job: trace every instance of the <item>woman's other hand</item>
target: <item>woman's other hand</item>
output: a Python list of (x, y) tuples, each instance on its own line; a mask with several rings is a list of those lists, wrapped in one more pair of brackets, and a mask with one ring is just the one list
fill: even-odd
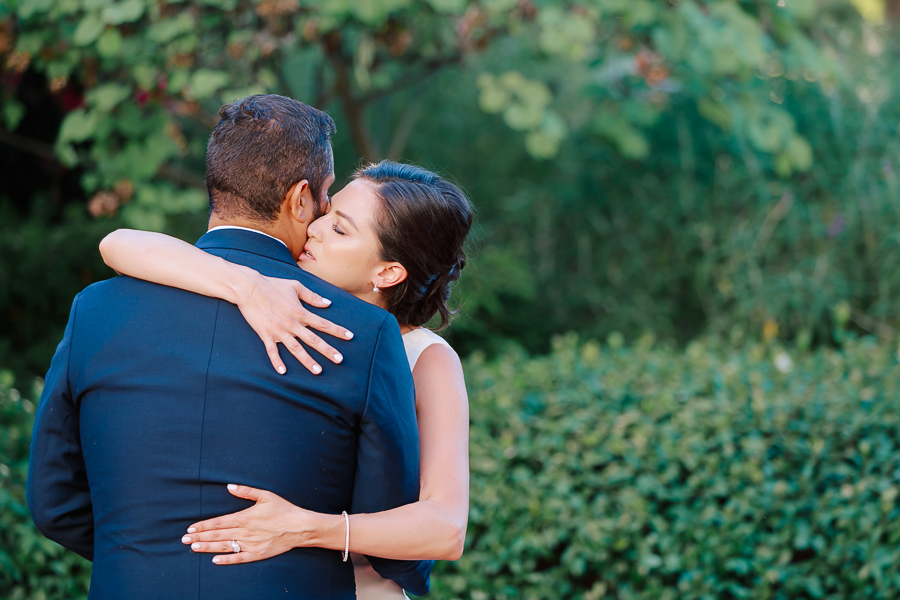
[[(193, 524), (188, 529), (188, 534), (182, 538), (183, 544), (190, 545), (193, 552), (216, 553), (213, 562), (220, 565), (226, 565), (258, 561), (279, 555), (293, 548), (305, 545), (306, 539), (314, 529), (312, 524), (317, 514), (295, 506), (274, 493), (245, 486), (229, 485), (228, 490), (232, 495), (257, 502), (254, 506), (239, 512)], [(241, 551), (235, 554), (231, 546), (232, 539), (238, 543)]]
[(281, 343), (310, 371), (315, 374), (321, 373), (322, 369), (306, 350), (300, 342), (304, 342), (335, 363), (340, 363), (344, 357), (309, 328), (315, 329), (342, 339), (349, 340), (354, 336), (350, 331), (314, 314), (302, 305), (301, 301), (315, 307), (325, 308), (332, 303), (294, 280), (270, 278), (251, 271), (250, 284), (238, 293), (236, 303), (245, 319), (262, 340), (273, 367), (283, 375), (287, 370), (279, 355), (277, 344)]

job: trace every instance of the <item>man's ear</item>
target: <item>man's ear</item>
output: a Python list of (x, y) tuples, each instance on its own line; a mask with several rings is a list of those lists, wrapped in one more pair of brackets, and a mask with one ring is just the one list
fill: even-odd
[(407, 270), (400, 263), (394, 262), (389, 263), (385, 263), (378, 272), (373, 282), (380, 288), (388, 288), (397, 285), (406, 279), (408, 275)]
[(285, 200), (286, 207), (292, 218), (302, 223), (309, 224), (317, 218), (316, 206), (307, 180), (301, 180), (290, 187), (286, 195)]

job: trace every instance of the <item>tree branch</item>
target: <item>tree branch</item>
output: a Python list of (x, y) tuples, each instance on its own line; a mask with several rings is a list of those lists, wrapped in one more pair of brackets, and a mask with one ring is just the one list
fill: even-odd
[(350, 129), (351, 136), (360, 156), (372, 160), (376, 160), (380, 157), (380, 153), (373, 140), (366, 126), (364, 110), (366, 105), (353, 96), (347, 60), (342, 51), (342, 39), (339, 32), (331, 32), (324, 39), (325, 52), (335, 71), (336, 77), (334, 89), (339, 98)]
[(206, 190), (205, 178), (198, 175), (191, 171), (183, 169), (180, 165), (174, 166), (167, 164), (162, 164), (158, 171), (158, 175), (174, 183), (178, 183), (187, 186)]
[[(51, 161), (58, 162), (53, 145), (42, 141), (36, 140), (2, 130), (0, 130), (0, 142), (17, 149)], [(192, 172), (184, 170), (179, 166), (172, 166), (165, 164), (160, 167), (158, 172), (159, 176), (171, 182), (206, 190), (205, 179)]]
[(29, 138), (13, 133), (2, 130), (0, 130), (0, 142), (15, 148), (38, 156), (42, 158), (49, 159), (55, 161), (57, 160), (52, 144)]
[(388, 88), (380, 90), (374, 90), (360, 97), (358, 102), (365, 105), (422, 82), (433, 76), (442, 69), (453, 64), (459, 64), (464, 56), (462, 52), (458, 52), (447, 56), (436, 58), (426, 62), (421, 71), (401, 77)]
[(404, 111), (400, 121), (396, 126), (387, 153), (386, 158), (393, 160), (398, 160), (401, 156), (405, 148), (409, 138), (420, 115), (423, 104), (422, 95), (418, 95), (409, 108)]

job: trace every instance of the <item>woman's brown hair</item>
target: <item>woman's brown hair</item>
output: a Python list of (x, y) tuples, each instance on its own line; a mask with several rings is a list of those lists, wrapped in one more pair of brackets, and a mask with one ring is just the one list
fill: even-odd
[(382, 290), (388, 295), (388, 309), (402, 325), (421, 326), (427, 324), (435, 315), (439, 315), (438, 330), (447, 326), (453, 313), (447, 305), (453, 284), (458, 278), (466, 263), (465, 242), (473, 221), (473, 209), (465, 194), (456, 186), (434, 173), (416, 166), (386, 161), (360, 168), (353, 177), (373, 183), (380, 205), (375, 229), (381, 246), (381, 260), (401, 263), (407, 271), (407, 277), (401, 284)]

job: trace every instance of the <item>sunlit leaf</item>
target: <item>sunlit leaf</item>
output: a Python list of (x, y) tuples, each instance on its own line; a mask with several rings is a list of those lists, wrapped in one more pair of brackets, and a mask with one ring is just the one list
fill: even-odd
[(211, 96), (230, 82), (230, 78), (227, 73), (208, 69), (200, 69), (191, 76), (187, 91), (185, 93), (192, 98), (203, 99)]
[(55, 4), (56, 0), (24, 0), (19, 3), (17, 10), (18, 17), (24, 19), (29, 18), (36, 14), (45, 13), (49, 11)]
[(113, 58), (118, 55), (122, 45), (122, 36), (117, 28), (109, 28), (103, 33), (97, 41), (97, 51), (105, 58)]
[(122, 0), (104, 8), (101, 14), (104, 21), (109, 24), (114, 25), (119, 25), (125, 23), (129, 23), (137, 20), (143, 15), (145, 8), (145, 0)]
[(88, 139), (93, 133), (97, 125), (98, 117), (96, 113), (80, 109), (70, 112), (63, 121), (57, 139), (58, 143), (73, 142), (79, 142)]
[(466, 0), (427, 0), (425, 1), (437, 11), (443, 13), (455, 14), (460, 13), (465, 9), (467, 4)]
[(192, 14), (186, 10), (173, 16), (166, 18), (151, 26), (147, 32), (147, 37), (151, 40), (161, 44), (167, 43), (179, 36), (193, 31), (195, 27), (195, 20)]
[(97, 112), (101, 113), (105, 113), (110, 111), (131, 94), (131, 89), (123, 85), (114, 83), (109, 83), (98, 86), (90, 91), (87, 96), (88, 103), (92, 105)]
[(88, 13), (79, 23), (73, 35), (73, 43), (80, 46), (84, 46), (93, 42), (99, 37), (106, 27), (106, 23), (97, 15), (93, 13)]

